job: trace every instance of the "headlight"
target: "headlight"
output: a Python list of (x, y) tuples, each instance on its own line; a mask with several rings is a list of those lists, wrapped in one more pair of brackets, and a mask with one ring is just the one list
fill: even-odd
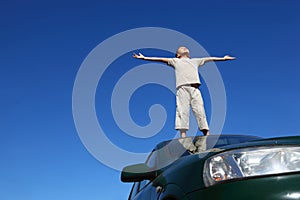
[(300, 147), (291, 147), (285, 146), (286, 147), (251, 148), (228, 151), (214, 156), (206, 160), (204, 167), (204, 171), (203, 175), (205, 186), (209, 186), (228, 180), (241, 178), (246, 177), (266, 175), (300, 171)]

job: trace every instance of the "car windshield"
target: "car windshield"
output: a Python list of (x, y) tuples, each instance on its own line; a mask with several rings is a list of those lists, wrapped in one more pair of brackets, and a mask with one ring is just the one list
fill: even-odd
[[(224, 146), (242, 143), (250, 141), (262, 139), (262, 138), (256, 136), (240, 135), (212, 135), (208, 136), (202, 136), (182, 138), (162, 142), (155, 147), (154, 152), (156, 159), (155, 163), (156, 167), (161, 167), (166, 166), (177, 159), (181, 157), (202, 152), (214, 148), (220, 148)], [(150, 167), (154, 167), (153, 162)]]

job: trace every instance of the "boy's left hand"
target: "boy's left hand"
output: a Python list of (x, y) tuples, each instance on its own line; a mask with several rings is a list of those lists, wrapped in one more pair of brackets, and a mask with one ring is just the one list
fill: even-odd
[(143, 59), (145, 58), (143, 54), (139, 53), (139, 54), (134, 53), (133, 56), (134, 58)]

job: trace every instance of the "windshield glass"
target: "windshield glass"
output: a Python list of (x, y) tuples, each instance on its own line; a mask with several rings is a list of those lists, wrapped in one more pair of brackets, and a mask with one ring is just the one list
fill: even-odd
[[(242, 143), (250, 141), (262, 139), (262, 138), (256, 136), (238, 135), (212, 135), (208, 136), (203, 136), (191, 137), (181, 138), (173, 140), (163, 142), (157, 145), (154, 150), (156, 155), (155, 163), (156, 167), (166, 166), (174, 161), (180, 157), (187, 156), (187, 155), (196, 154), (214, 148), (220, 148), (223, 146)], [(151, 167), (154, 167), (152, 162)]]

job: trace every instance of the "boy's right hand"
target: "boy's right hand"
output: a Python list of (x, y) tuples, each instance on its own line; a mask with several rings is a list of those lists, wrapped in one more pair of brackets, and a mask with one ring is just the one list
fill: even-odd
[(228, 60), (233, 60), (237, 58), (233, 57), (232, 57), (228, 55), (227, 55), (223, 57), (225, 58), (223, 59)]
[(146, 57), (144, 55), (140, 53), (138, 54), (134, 53), (133, 56), (134, 58), (143, 59)]

